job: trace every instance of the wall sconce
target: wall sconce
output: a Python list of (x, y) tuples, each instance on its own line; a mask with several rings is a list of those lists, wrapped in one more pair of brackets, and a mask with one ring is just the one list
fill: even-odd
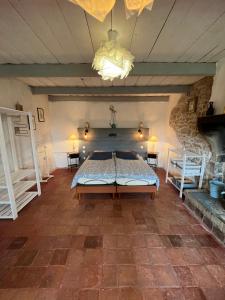
[(140, 139), (141, 138), (143, 137), (143, 122), (140, 122), (138, 131)]
[(86, 122), (85, 127), (84, 134), (84, 138), (87, 139), (89, 130), (89, 126), (90, 127), (88, 122)]

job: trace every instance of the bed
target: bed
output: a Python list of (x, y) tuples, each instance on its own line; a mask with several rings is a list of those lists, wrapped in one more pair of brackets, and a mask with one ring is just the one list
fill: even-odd
[(111, 152), (95, 152), (90, 155), (84, 162), (79, 169), (75, 175), (72, 182), (71, 187), (76, 189), (76, 194), (80, 200), (81, 194), (90, 193), (111, 193), (114, 199), (116, 191), (116, 184), (115, 186), (116, 178), (115, 162)]
[(111, 152), (95, 152), (90, 156), (84, 162), (75, 175), (72, 182), (71, 188), (75, 188), (79, 201), (82, 194), (89, 193), (111, 193), (115, 199), (115, 194), (126, 193), (150, 193), (153, 199), (159, 187), (159, 178), (148, 164), (144, 162), (143, 158), (132, 152), (125, 152), (117, 151), (114, 156)]
[(143, 158), (132, 152), (128, 153), (117, 153), (115, 158), (116, 168), (116, 180), (117, 192), (118, 194), (123, 193), (130, 193), (128, 192), (137, 193), (150, 193), (153, 199), (159, 187), (159, 179), (158, 177), (150, 166), (144, 162)]

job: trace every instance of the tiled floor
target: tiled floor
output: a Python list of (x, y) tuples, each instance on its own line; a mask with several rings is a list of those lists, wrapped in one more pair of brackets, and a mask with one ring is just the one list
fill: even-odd
[(70, 191), (70, 185), (72, 174), (67, 170), (55, 172), (55, 178), (43, 187), (43, 194), (39, 199), (35, 200), (22, 211), (16, 221), (0, 221), (0, 299), (43, 300), (62, 300), (66, 299), (95, 300), (157, 300), (166, 299), (189, 300), (193, 299), (198, 300), (206, 299), (225, 300), (225, 250), (189, 215), (172, 187), (164, 184), (164, 177), (161, 172), (161, 187), (157, 197), (153, 201), (148, 195), (123, 195), (118, 203), (113, 203), (109, 195), (95, 196), (88, 196), (79, 206), (77, 200), (73, 199), (74, 193)]

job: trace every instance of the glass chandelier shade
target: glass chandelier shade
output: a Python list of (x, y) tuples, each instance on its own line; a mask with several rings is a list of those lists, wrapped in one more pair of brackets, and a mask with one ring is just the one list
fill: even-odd
[(97, 70), (99, 75), (101, 76), (103, 80), (112, 80), (116, 78), (122, 79), (127, 77), (133, 66), (134, 56), (126, 49), (121, 47), (117, 41), (117, 37), (118, 33), (114, 30), (108, 30), (108, 40), (103, 42), (100, 47), (96, 52), (92, 65), (93, 69)]
[[(103, 22), (108, 13), (112, 10), (116, 2), (116, 0), (68, 0), (71, 2), (78, 5), (88, 13), (100, 21)], [(154, 2), (154, 0), (124, 0), (126, 10), (126, 14), (128, 17), (133, 14), (136, 13), (139, 15), (143, 10), (145, 8), (151, 10)]]

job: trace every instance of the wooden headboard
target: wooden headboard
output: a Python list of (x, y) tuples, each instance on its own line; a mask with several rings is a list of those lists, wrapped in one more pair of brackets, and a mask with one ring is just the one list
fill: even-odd
[(139, 133), (137, 128), (90, 128), (86, 140), (84, 134), (85, 128), (78, 128), (79, 142), (79, 151), (82, 159), (84, 159), (90, 152), (98, 150), (101, 151), (113, 151), (117, 150), (126, 151), (135, 151), (144, 157), (145, 157), (148, 150), (149, 128), (142, 128), (143, 137), (140, 137)]

